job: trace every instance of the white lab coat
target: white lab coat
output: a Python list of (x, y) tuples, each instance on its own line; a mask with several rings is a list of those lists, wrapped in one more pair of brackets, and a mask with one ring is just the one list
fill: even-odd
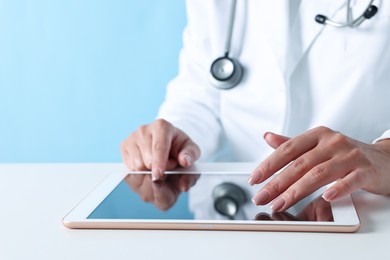
[[(271, 150), (262, 139), (263, 132), (271, 131), (289, 136), (294, 136), (314, 127), (324, 125), (361, 141), (370, 143), (385, 133), (382, 137), (390, 137), (390, 118), (390, 1), (374, 1), (380, 10), (371, 20), (367, 20), (358, 28), (337, 28), (321, 25), (313, 21), (316, 14), (324, 14), (338, 21), (345, 21), (346, 12), (344, 0), (302, 0), (298, 12), (290, 14), (288, 0), (267, 1), (263, 0), (238, 0), (233, 34), (231, 56), (239, 60), (245, 69), (245, 74), (240, 85), (230, 90), (218, 90), (209, 83), (209, 69), (213, 60), (223, 54), (230, 4), (230, 0), (187, 0), (188, 25), (184, 33), (184, 45), (180, 55), (180, 67), (178, 76), (169, 84), (165, 100), (160, 109), (159, 116), (168, 120), (188, 134), (201, 148), (203, 160), (208, 160), (221, 150), (222, 144), (226, 144), (226, 152), (213, 159), (227, 161), (261, 161)], [(353, 1), (355, 5), (353, 10), (356, 18), (366, 6), (368, 1)]]
[[(379, 138), (390, 138), (390, 1), (374, 1), (380, 10), (371, 20), (367, 20), (357, 28), (337, 28), (321, 25), (313, 21), (316, 14), (323, 14), (337, 21), (346, 21), (346, 0), (302, 0), (298, 10), (294, 11), (289, 3), (297, 0), (278, 0), (274, 1), (258, 0), (238, 0), (230, 56), (238, 60), (243, 65), (245, 72), (242, 82), (236, 87), (230, 90), (219, 90), (212, 86), (209, 80), (209, 68), (214, 59), (223, 55), (230, 5), (230, 0), (187, 0), (188, 25), (185, 30), (183, 48), (180, 55), (180, 67), (178, 76), (169, 84), (165, 100), (159, 112), (159, 117), (167, 120), (188, 134), (201, 148), (202, 160), (233, 161), (247, 161), (258, 162), (264, 159), (272, 150), (262, 139), (264, 132), (270, 131), (292, 137), (318, 126), (326, 126), (361, 141), (370, 143)], [(354, 18), (362, 13), (368, 1), (352, 1)]]

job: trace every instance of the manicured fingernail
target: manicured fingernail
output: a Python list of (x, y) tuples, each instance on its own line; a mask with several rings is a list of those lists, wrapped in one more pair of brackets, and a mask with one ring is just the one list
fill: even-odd
[(162, 177), (162, 172), (160, 168), (154, 168), (152, 171), (152, 181), (154, 182), (160, 180)]
[(279, 198), (277, 199), (272, 203), (270, 207), (272, 210), (272, 211), (276, 212), (283, 208), (283, 207), (285, 204), (285, 199), (283, 198)]
[[(252, 176), (248, 179), (248, 183), (253, 186), (257, 182), (262, 179), (262, 174), (258, 172), (255, 173), (254, 171), (251, 175)], [(256, 175), (254, 178), (253, 175)]]
[(332, 188), (331, 188), (327, 190), (323, 193), (322, 197), (324, 197), (322, 198), (329, 202), (335, 199), (337, 195), (337, 190), (336, 190)]
[(192, 163), (192, 159), (190, 155), (186, 154), (184, 156), (185, 161), (186, 159), (187, 166), (190, 166)]
[(268, 191), (269, 190), (263, 190), (259, 191), (252, 199), (252, 202), (254, 202), (254, 204), (259, 205), (264, 205), (267, 201), (269, 199), (270, 195)]
[(266, 139), (267, 135), (271, 133), (269, 132), (265, 132), (263, 136), (264, 139)]

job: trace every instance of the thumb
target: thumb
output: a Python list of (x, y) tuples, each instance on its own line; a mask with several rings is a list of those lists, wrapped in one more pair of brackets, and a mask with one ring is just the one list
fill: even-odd
[(276, 133), (267, 132), (264, 134), (264, 138), (268, 145), (275, 149), (279, 147), (282, 144), (290, 139), (291, 138), (282, 135), (274, 134)]
[(199, 158), (200, 154), (200, 149), (197, 144), (195, 144), (189, 137), (187, 140), (182, 147), (183, 148), (179, 151), (178, 158), (178, 162), (181, 166), (185, 167), (189, 167), (190, 166)]
[(201, 151), (200, 150), (199, 146), (191, 140), (191, 138), (187, 136), (184, 132), (178, 129), (175, 130), (177, 130), (172, 141), (172, 151), (171, 156), (173, 156), (173, 158), (177, 160), (178, 164), (183, 167), (188, 167), (192, 165), (200, 156)]

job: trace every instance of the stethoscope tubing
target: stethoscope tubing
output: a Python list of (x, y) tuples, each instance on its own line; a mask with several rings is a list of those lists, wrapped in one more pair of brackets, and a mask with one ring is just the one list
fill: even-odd
[(224, 52), (225, 56), (228, 56), (230, 52), (231, 45), (232, 39), (232, 34), (234, 25), (236, 9), (236, 0), (231, 0), (231, 4), (229, 17), (228, 26), (227, 35), (226, 35)]

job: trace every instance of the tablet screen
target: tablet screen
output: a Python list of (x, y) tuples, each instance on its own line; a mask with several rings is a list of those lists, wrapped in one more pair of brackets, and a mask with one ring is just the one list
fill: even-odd
[[(164, 181), (157, 183), (151, 182), (150, 174), (128, 174), (92, 212), (87, 219), (146, 219), (154, 220), (158, 219), (197, 220), (233, 220), (300, 221), (333, 221), (333, 216), (330, 204), (321, 198), (324, 189), (320, 189), (302, 200), (285, 212), (273, 213), (269, 206), (256, 206), (252, 203), (251, 199), (262, 186), (250, 186), (246, 183), (250, 174), (207, 174), (203, 175), (193, 174), (169, 174)], [(182, 193), (183, 189), (188, 191)]]

